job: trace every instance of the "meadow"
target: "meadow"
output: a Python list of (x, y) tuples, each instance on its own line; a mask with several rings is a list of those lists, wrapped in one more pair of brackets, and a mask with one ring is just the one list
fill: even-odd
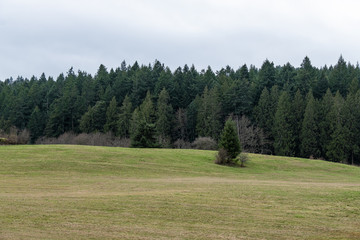
[(360, 239), (360, 168), (346, 165), (316, 160), (249, 154), (250, 160), (245, 168), (214, 165), (215, 151), (161, 149), (137, 149), (64, 145), (19, 145), (17, 146), (0, 146), (0, 239), (186, 239)]

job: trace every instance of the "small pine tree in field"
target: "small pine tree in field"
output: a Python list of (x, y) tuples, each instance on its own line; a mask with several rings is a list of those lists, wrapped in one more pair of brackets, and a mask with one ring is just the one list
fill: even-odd
[(236, 132), (236, 128), (234, 122), (230, 119), (228, 119), (225, 124), (224, 128), (221, 135), (219, 145), (220, 149), (219, 154), (223, 155), (224, 149), (226, 152), (226, 158), (225, 158), (221, 161), (217, 160), (216, 163), (221, 164), (229, 164), (234, 163), (236, 158), (241, 152), (241, 146)]

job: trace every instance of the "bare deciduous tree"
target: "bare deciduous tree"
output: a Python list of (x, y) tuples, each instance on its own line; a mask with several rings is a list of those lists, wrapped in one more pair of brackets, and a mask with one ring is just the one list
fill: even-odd
[(266, 154), (270, 153), (267, 146), (269, 143), (262, 129), (252, 124), (250, 120), (245, 116), (240, 117), (240, 118), (237, 116), (233, 116), (233, 120), (235, 121), (237, 129), (238, 136), (242, 147), (245, 152), (258, 153), (266, 153)]

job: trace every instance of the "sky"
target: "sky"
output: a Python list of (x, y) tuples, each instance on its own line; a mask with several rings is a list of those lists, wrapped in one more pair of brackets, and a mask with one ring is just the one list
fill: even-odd
[(289, 62), (295, 67), (299, 67), (304, 57), (308, 56), (314, 66), (335, 65), (341, 54), (348, 63), (356, 64), (360, 59), (360, 1), (353, 0), (197, 0), (40, 0), (0, 0), (0, 80), (20, 76), (28, 78), (43, 74), (56, 78), (61, 73), (66, 73), (71, 67), (94, 75), (102, 63), (109, 69), (119, 67), (123, 60), (132, 65), (136, 60), (140, 64), (151, 64), (158, 60), (173, 71), (178, 67), (193, 64), (199, 71), (210, 66), (215, 71), (228, 65), (236, 69), (244, 64), (260, 67), (266, 59), (273, 61), (275, 65), (283, 65)]

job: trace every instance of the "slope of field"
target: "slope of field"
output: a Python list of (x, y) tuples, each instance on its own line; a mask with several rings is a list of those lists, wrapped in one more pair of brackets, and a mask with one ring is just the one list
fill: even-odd
[(250, 161), (246, 168), (227, 167), (214, 164), (215, 152), (209, 151), (153, 149), (135, 149), (56, 145), (50, 146), (0, 146), (0, 239), (213, 239), (360, 239), (360, 168), (339, 164), (313, 160), (259, 155), (250, 155)]

